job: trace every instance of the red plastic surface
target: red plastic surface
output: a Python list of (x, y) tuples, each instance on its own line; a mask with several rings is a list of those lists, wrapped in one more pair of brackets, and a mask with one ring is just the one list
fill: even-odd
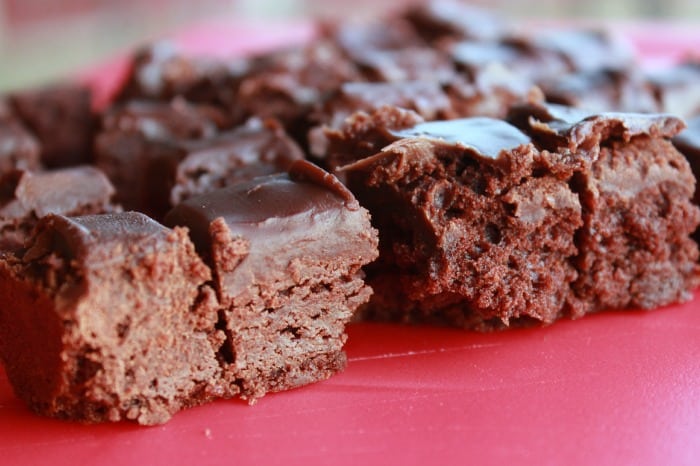
[[(284, 393), (268, 395), (252, 407), (240, 401), (222, 401), (178, 413), (167, 425), (149, 428), (128, 424), (84, 425), (41, 418), (30, 413), (13, 395), (4, 373), (0, 368), (0, 464), (12, 465), (49, 463), (55, 465), (98, 464), (335, 464), (629, 464), (700, 464), (700, 292), (692, 302), (647, 312), (636, 311), (599, 313), (576, 321), (563, 321), (549, 327), (484, 334), (437, 328), (355, 323), (349, 329), (349, 369), (327, 381)], [(188, 40), (204, 47), (211, 38), (217, 44), (246, 44), (253, 50), (262, 30), (243, 39), (239, 35), (206, 29), (190, 34)], [(97, 75), (105, 90), (115, 68), (101, 67)], [(309, 29), (293, 28), (288, 39), (305, 37)], [(693, 44), (683, 41), (673, 49)], [(282, 33), (274, 37), (286, 42)]]

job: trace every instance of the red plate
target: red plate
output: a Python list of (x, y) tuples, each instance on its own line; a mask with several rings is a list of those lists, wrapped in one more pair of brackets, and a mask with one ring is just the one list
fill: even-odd
[[(266, 396), (252, 407), (240, 401), (222, 401), (179, 413), (165, 426), (146, 428), (126, 423), (89, 426), (36, 417), (14, 397), (4, 374), (0, 368), (0, 464), (187, 464), (478, 464), (501, 463), (528, 464), (700, 464), (700, 292), (691, 302), (649, 312), (634, 311), (596, 314), (577, 321), (563, 321), (547, 328), (481, 334), (445, 329), (372, 324), (352, 324), (347, 349), (350, 361), (347, 371), (325, 382), (283, 393)], [(307, 27), (275, 28), (252, 26), (227, 29), (195, 28), (179, 38), (196, 50), (248, 51), (304, 39), (309, 32)], [(122, 65), (117, 61), (89, 73), (107, 96)], [(700, 33), (672, 40), (675, 29), (664, 29), (664, 40), (673, 56), (700, 43)], [(654, 59), (665, 56), (659, 48), (651, 50)]]

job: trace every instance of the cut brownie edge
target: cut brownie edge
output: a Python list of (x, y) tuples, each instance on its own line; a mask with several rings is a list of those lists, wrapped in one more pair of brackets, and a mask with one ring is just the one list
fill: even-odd
[(211, 273), (198, 257), (184, 229), (170, 230), (138, 213), (122, 213), (69, 218), (51, 214), (41, 220), (23, 256), (0, 262), (0, 291), (11, 300), (11, 305), (0, 310), (0, 352), (13, 388), (32, 410), (47, 416), (91, 422), (130, 420), (146, 425), (164, 423), (178, 410), (221, 397), (232, 396), (231, 389), (222, 385), (215, 349), (223, 343), (221, 334), (215, 331), (216, 308), (199, 296)]

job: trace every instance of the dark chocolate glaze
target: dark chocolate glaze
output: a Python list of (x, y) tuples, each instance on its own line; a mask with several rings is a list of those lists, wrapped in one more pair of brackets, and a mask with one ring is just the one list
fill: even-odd
[(621, 139), (627, 141), (636, 136), (647, 134), (653, 137), (671, 138), (683, 129), (685, 125), (681, 119), (668, 114), (653, 114), (610, 112), (597, 113), (582, 109), (554, 104), (528, 103), (513, 106), (508, 116), (509, 121), (522, 129), (549, 149), (552, 143), (557, 147), (566, 146), (573, 151), (580, 149), (586, 150), (596, 147), (602, 142), (612, 139)]
[(83, 262), (89, 257), (92, 263), (85, 262), (86, 267), (97, 267), (99, 261), (108, 261), (115, 258), (109, 256), (116, 250), (111, 245), (118, 243), (122, 244), (124, 253), (127, 253), (130, 245), (149, 237), (161, 235), (163, 240), (169, 230), (144, 214), (136, 212), (120, 212), (95, 215), (69, 217), (53, 214), (48, 215), (39, 221), (37, 228), (37, 235), (32, 247), (27, 250), (23, 257), (23, 261), (31, 261), (56, 249), (60, 250), (64, 258), (75, 258)]
[(422, 138), (442, 141), (471, 150), (481, 157), (489, 159), (498, 159), (502, 152), (511, 150), (523, 145), (530, 143), (530, 138), (523, 133), (517, 128), (501, 120), (482, 117), (420, 123), (412, 128), (391, 132), (397, 139), (414, 138)]
[(349, 203), (357, 210), (357, 205), (352, 195), (327, 173), (305, 161), (295, 162), (290, 174), (278, 174), (257, 178), (185, 200), (174, 208), (166, 215), (164, 223), (170, 226), (180, 225), (187, 226), (198, 250), (207, 251), (209, 247), (209, 226), (216, 218), (223, 217), (233, 234), (242, 236), (253, 242), (264, 243), (267, 237), (276, 237), (307, 228), (317, 220), (318, 214), (333, 209), (345, 208)]

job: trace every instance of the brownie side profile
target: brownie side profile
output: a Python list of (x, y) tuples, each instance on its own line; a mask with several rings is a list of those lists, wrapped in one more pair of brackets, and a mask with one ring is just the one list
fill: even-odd
[(380, 259), (367, 269), (368, 282), (376, 292), (365, 310), (367, 317), (412, 322), (436, 322), (465, 327), (490, 328), (528, 319), (551, 322), (568, 306), (571, 298), (570, 284), (576, 279), (576, 273), (568, 259), (576, 254), (573, 235), (582, 224), (580, 200), (567, 184), (575, 165), (553, 153), (538, 151), (524, 133), (504, 121), (490, 118), (471, 118), (417, 124), (409, 129), (389, 130), (397, 139), (376, 154), (341, 168), (348, 180), (348, 185), (360, 202), (371, 211), (373, 223), (380, 233)]
[(610, 113), (595, 114), (556, 105), (514, 106), (511, 117), (547, 149), (591, 158), (591, 163), (575, 174), (570, 183), (580, 197), (583, 210), (583, 226), (576, 234), (577, 256), (572, 260), (579, 275), (572, 287), (580, 306), (571, 310), (575, 317), (594, 310), (636, 308), (649, 309), (690, 299), (690, 293), (700, 282), (697, 244), (689, 238), (700, 222), (700, 211), (692, 203), (695, 186), (695, 180), (688, 163), (669, 140), (684, 128), (683, 121), (670, 115), (654, 114)]
[(115, 212), (120, 208), (112, 202), (114, 188), (104, 174), (99, 170), (89, 165), (38, 172), (17, 170), (0, 177), (0, 250), (13, 251), (21, 248), (39, 219), (49, 214), (57, 214), (72, 216)]
[(206, 304), (212, 300), (200, 299), (200, 289), (210, 277), (210, 271), (198, 257), (184, 229), (169, 230), (138, 212), (75, 217), (49, 215), (41, 220), (23, 256), (0, 260), (0, 295), (4, 298), (0, 311), (0, 353), (9, 380), (15, 392), (33, 411), (46, 416), (90, 422), (129, 420), (148, 425), (164, 423), (178, 410), (231, 393), (217, 383), (220, 371), (215, 352), (223, 336), (214, 330), (216, 310)]
[(41, 146), (41, 159), (44, 166), (51, 168), (73, 166), (89, 163), (92, 158), (92, 143), (95, 127), (91, 104), (92, 95), (90, 89), (84, 85), (65, 83), (13, 93), (9, 98), (17, 116), (39, 141)]
[(224, 360), (224, 378), (240, 389), (242, 397), (253, 402), (267, 392), (285, 390), (328, 378), (345, 367), (346, 357), (342, 349), (346, 339), (345, 326), (359, 306), (368, 300), (372, 290), (364, 284), (362, 267), (377, 256), (377, 233), (370, 225), (368, 213), (360, 206), (349, 191), (334, 177), (306, 161), (293, 163), (289, 174), (270, 175), (191, 198), (176, 206), (166, 217), (166, 224), (187, 226), (197, 248), (211, 266), (220, 306), (219, 326), (226, 331), (227, 340), (222, 353)]

